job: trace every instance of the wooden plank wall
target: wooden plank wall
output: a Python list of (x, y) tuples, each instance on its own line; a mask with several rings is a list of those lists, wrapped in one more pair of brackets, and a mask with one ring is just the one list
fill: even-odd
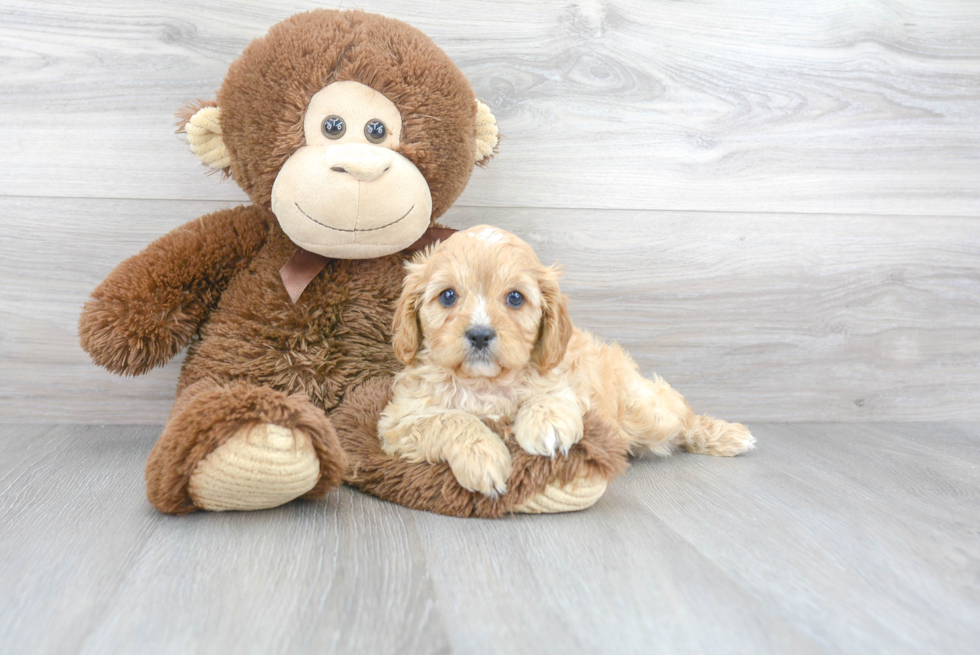
[[(659, 372), (690, 398), (696, 409), (746, 421), (972, 420), (980, 417), (980, 120), (980, 3), (964, 0), (665, 1), (524, 2), (378, 0), (343, 4), (408, 20), (431, 36), (459, 64), (496, 115), (505, 138), (491, 167), (478, 171), (446, 222), (458, 228), (485, 222), (511, 229), (566, 266), (565, 286), (578, 324), (627, 345), (646, 372)], [(179, 361), (139, 379), (119, 379), (93, 366), (77, 345), (76, 315), (87, 294), (119, 261), (179, 224), (246, 198), (234, 184), (206, 174), (173, 131), (173, 113), (185, 100), (212, 97), (230, 63), (248, 42), (278, 20), (318, 3), (201, 1), (35, 2), (4, 0), (0, 19), (0, 420), (161, 423), (171, 403)]]

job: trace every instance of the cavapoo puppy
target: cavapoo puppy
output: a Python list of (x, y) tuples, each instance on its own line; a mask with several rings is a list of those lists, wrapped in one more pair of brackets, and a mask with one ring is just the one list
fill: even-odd
[(616, 344), (605, 344), (572, 325), (555, 267), (543, 267), (531, 247), (513, 234), (486, 225), (459, 232), (435, 247), (423, 252), (410, 264), (394, 320), (394, 352), (406, 366), (393, 382), (393, 396), (378, 422), (379, 434), (385, 451), (413, 461), (447, 462), (462, 487), (491, 496), (505, 492), (512, 461), (507, 446), (480, 419), (513, 419), (513, 438), (528, 453), (550, 456), (565, 452), (583, 436), (583, 415), (591, 408), (614, 426), (633, 451), (646, 448), (665, 455), (676, 445), (692, 452), (732, 457), (753, 447), (754, 439), (745, 426), (694, 414), (684, 398), (660, 378), (644, 379), (628, 354)]

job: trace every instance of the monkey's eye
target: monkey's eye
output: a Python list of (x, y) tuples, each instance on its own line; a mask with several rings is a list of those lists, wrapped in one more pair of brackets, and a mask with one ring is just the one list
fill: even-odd
[(507, 295), (506, 301), (509, 306), (513, 308), (517, 308), (523, 305), (525, 300), (524, 296), (520, 292), (516, 291), (512, 291)]
[(377, 119), (373, 119), (366, 124), (364, 130), (365, 135), (368, 140), (373, 143), (380, 143), (385, 140), (387, 133), (387, 129), (383, 122)]
[(323, 123), (321, 125), (321, 132), (329, 139), (339, 139), (346, 133), (346, 125), (344, 121), (340, 116), (332, 115), (324, 119)]
[(456, 303), (457, 297), (455, 290), (451, 289), (446, 289), (440, 294), (439, 298), (439, 302), (445, 307), (450, 307)]

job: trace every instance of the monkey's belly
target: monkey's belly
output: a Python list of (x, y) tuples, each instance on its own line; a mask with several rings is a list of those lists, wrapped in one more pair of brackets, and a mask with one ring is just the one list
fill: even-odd
[(178, 390), (206, 376), (219, 382), (241, 379), (289, 393), (303, 393), (328, 412), (336, 407), (350, 388), (374, 376), (392, 375), (400, 369), (391, 345), (391, 321), (401, 289), (404, 255), (367, 260), (331, 260), (293, 305), (288, 298), (277, 270), (294, 250), (294, 245), (267, 246), (248, 269), (234, 278), (189, 349)]

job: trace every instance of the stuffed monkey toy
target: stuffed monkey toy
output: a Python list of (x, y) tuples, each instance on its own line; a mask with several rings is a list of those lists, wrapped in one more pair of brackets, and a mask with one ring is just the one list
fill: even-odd
[[(79, 320), (80, 343), (98, 365), (120, 375), (140, 375), (187, 350), (171, 413), (146, 465), (147, 496), (159, 511), (178, 515), (200, 510), (255, 510), (326, 495), (342, 482), (410, 507), (459, 516), (497, 517), (510, 512), (566, 511), (591, 505), (626, 464), (626, 454), (602, 421), (586, 416), (586, 437), (565, 457), (534, 457), (515, 446), (509, 492), (495, 499), (461, 489), (445, 463), (411, 463), (384, 454), (377, 435), (377, 419), (388, 399), (391, 377), (400, 367), (391, 345), (393, 312), (401, 290), (405, 261), (418, 249), (452, 232), (435, 223), (463, 191), (474, 166), (488, 162), (498, 142), (495, 119), (451, 60), (425, 35), (400, 21), (359, 11), (316, 10), (290, 17), (250, 44), (230, 68), (214, 102), (200, 102), (181, 116), (190, 147), (203, 163), (228, 175), (247, 193), (252, 203), (209, 214), (175, 229), (117, 267), (94, 291)], [(490, 426), (506, 436), (508, 425)]]

